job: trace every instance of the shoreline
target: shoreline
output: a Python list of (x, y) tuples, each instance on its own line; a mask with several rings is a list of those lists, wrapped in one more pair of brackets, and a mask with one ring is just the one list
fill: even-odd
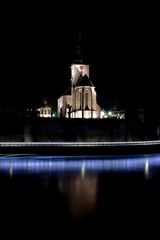
[(156, 140), (158, 141), (147, 141), (119, 142), (4, 142), (0, 142), (0, 154), (25, 154), (50, 155), (63, 155), (70, 156), (77, 155), (81, 156), (86, 155), (116, 155), (127, 154), (125, 155), (134, 154), (140, 154), (159, 153), (160, 151), (160, 140)]

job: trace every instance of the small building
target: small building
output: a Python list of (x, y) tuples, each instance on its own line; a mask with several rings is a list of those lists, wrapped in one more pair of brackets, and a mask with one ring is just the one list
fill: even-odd
[(43, 118), (51, 118), (51, 107), (48, 105), (46, 99), (44, 102), (44, 105), (41, 107), (37, 109), (36, 108), (37, 114), (37, 116)]

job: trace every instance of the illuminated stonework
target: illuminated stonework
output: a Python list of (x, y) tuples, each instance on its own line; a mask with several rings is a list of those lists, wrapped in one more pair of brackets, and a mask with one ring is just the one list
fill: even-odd
[(76, 86), (77, 83), (79, 78), (81, 77), (79, 76), (82, 76), (87, 75), (89, 79), (89, 65), (79, 64), (72, 64), (71, 67), (71, 80), (73, 85)]
[(89, 78), (89, 65), (85, 64), (79, 64), (76, 63), (71, 65), (71, 86), (58, 100), (58, 117), (75, 118), (100, 118), (100, 113), (101, 109), (97, 103), (96, 94), (95, 88)]
[(38, 117), (45, 118), (50, 118), (51, 116), (51, 107), (48, 106), (46, 100), (45, 100), (43, 104), (44, 106), (41, 107), (37, 109), (37, 113)]
[(51, 116), (51, 108), (49, 107), (42, 107), (36, 110), (39, 112), (39, 117), (48, 118), (52, 117)]

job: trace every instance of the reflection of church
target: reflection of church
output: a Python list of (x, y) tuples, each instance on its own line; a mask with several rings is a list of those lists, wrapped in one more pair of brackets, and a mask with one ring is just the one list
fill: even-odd
[(97, 198), (97, 192), (98, 180), (96, 176), (94, 175), (88, 175), (88, 174), (84, 176), (82, 174), (81, 176), (77, 174), (77, 175), (64, 176), (60, 176), (59, 180), (58, 181), (58, 188), (60, 192), (64, 194), (67, 198), (68, 202), (69, 210), (76, 220), (77, 219), (81, 219), (85, 218), (94, 212), (96, 206)]
[(58, 113), (58, 117), (75, 118), (100, 118), (100, 110), (101, 110), (97, 102), (95, 87), (94, 86), (90, 79), (89, 72), (89, 65), (85, 63), (82, 59), (82, 56), (80, 50), (79, 50), (78, 54), (78, 58), (72, 62), (71, 69), (71, 86), (58, 100), (58, 107), (57, 111)]

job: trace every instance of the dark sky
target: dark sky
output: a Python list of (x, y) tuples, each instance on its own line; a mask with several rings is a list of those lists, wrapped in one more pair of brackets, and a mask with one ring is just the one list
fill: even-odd
[(101, 6), (83, 5), (83, 4), (74, 5), (53, 7), (47, 6), (22, 6), (5, 8), (2, 19), (1, 36), (1, 94), (0, 98), (1, 102), (1, 106), (6, 105), (13, 105), (17, 104), (26, 106), (32, 103), (39, 103), (40, 100), (45, 97), (55, 105), (56, 99), (62, 94), (70, 84), (70, 67), (78, 32), (82, 32), (84, 45), (91, 67), (91, 79), (96, 87), (99, 102), (105, 107), (120, 103), (122, 104), (138, 102), (156, 106), (159, 99), (159, 89), (158, 85), (159, 79), (159, 31), (158, 16), (150, 9), (145, 10), (144, 6), (133, 7), (113, 6), (110, 8), (106, 6)]

